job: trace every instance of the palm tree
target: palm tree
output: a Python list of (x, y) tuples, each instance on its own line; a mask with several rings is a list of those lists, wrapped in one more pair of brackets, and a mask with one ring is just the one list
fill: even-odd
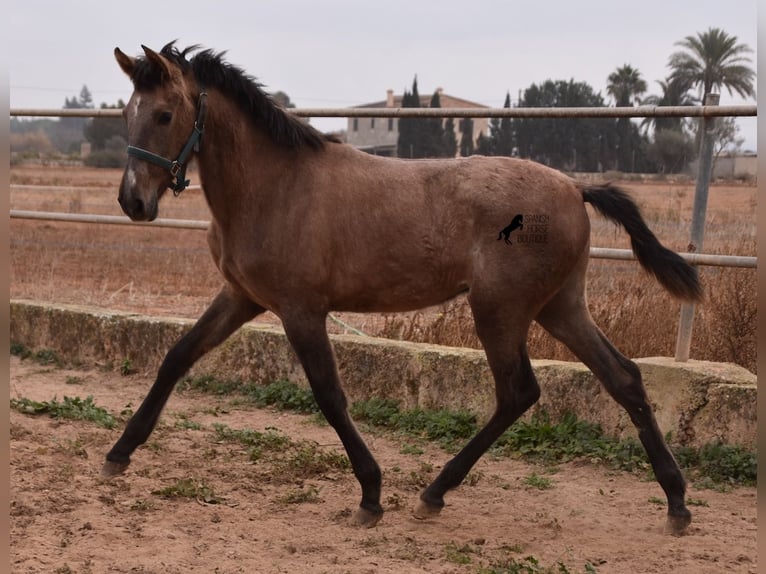
[(707, 94), (725, 87), (732, 96), (734, 91), (742, 97), (755, 97), (754, 83), (755, 71), (748, 65), (752, 60), (744, 54), (752, 52), (751, 48), (745, 44), (739, 44), (736, 36), (731, 36), (720, 29), (711, 27), (705, 32), (698, 33), (697, 36), (689, 36), (675, 44), (684, 49), (671, 54), (668, 65), (672, 71), (671, 78), (691, 87), (697, 87), (703, 102)]
[[(659, 106), (690, 106), (694, 105), (698, 102), (693, 96), (689, 95), (689, 85), (684, 83), (677, 79), (670, 77), (663, 81), (657, 81), (661, 89), (661, 95), (650, 95), (642, 100), (642, 105)], [(645, 130), (652, 126), (655, 132), (670, 129), (681, 132), (684, 126), (684, 119), (679, 117), (646, 117), (640, 124)]]
[[(607, 93), (614, 98), (616, 107), (629, 107), (635, 102), (640, 102), (640, 97), (648, 88), (639, 71), (627, 63), (608, 76)], [(617, 147), (616, 152), (618, 169), (624, 171), (634, 171), (636, 147), (640, 147), (640, 139), (636, 128), (629, 118), (621, 118), (616, 121), (617, 129)]]
[(625, 64), (608, 76), (607, 93), (614, 98), (616, 106), (623, 107), (631, 106), (634, 102), (638, 103), (642, 94), (647, 91), (647, 85), (641, 76), (640, 71), (627, 64)]

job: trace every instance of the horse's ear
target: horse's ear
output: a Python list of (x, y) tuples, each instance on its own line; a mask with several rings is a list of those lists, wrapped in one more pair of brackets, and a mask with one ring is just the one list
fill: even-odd
[(163, 78), (168, 78), (172, 77), (170, 65), (168, 60), (158, 53), (143, 45), (141, 45), (148, 61), (160, 71)]
[(135, 59), (130, 57), (125, 54), (116, 46), (114, 53), (116, 59), (120, 67), (126, 75), (132, 78), (135, 65)]

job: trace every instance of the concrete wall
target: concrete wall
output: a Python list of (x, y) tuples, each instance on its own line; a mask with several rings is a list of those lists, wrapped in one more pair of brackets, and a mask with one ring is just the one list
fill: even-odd
[[(494, 408), (494, 386), (482, 351), (401, 342), (375, 338), (346, 335), (332, 337), (344, 387), (351, 401), (377, 396), (399, 400), (403, 407), (470, 409), (486, 420)], [(11, 341), (34, 349), (51, 348), (66, 359), (86, 364), (111, 363), (117, 366), (129, 358), (133, 367), (152, 376), (171, 345), (194, 324), (189, 320), (150, 317), (101, 309), (11, 300)], [(668, 358), (637, 359), (662, 431), (672, 431), (674, 441), (697, 446), (717, 439), (756, 448), (756, 376), (737, 365), (693, 361), (681, 365)], [(246, 379), (266, 384), (282, 378), (306, 386), (305, 376), (281, 329), (250, 323), (194, 366), (192, 374), (211, 374), (222, 379)], [(606, 393), (587, 368), (580, 364), (556, 361), (533, 361), (533, 367), (543, 390), (541, 399), (534, 409), (543, 408), (555, 418), (569, 411), (583, 419), (600, 423), (610, 435), (636, 435), (626, 414)]]

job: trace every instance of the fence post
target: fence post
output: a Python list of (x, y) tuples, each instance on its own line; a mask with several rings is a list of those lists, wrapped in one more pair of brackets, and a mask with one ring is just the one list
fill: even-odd
[[(698, 166), (690, 236), (689, 252), (700, 252), (703, 244), (706, 209), (707, 205), (709, 186), (711, 180), (714, 140), (715, 117), (706, 116), (702, 119)], [(676, 346), (675, 361), (680, 362), (685, 362), (689, 359), (695, 308), (695, 303), (682, 303)], [(704, 102), (704, 106), (717, 106), (720, 98), (718, 94), (707, 94)]]

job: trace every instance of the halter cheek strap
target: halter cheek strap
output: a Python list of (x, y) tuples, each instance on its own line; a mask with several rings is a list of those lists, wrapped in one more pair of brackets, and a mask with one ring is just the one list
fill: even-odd
[(186, 179), (187, 162), (191, 155), (192, 151), (199, 152), (201, 139), (204, 131), (204, 122), (206, 111), (206, 104), (207, 92), (201, 91), (199, 96), (197, 117), (191, 134), (176, 160), (171, 160), (139, 147), (128, 145), (127, 150), (128, 155), (157, 165), (169, 171), (175, 182), (168, 185), (176, 197), (190, 184), (190, 180)]

